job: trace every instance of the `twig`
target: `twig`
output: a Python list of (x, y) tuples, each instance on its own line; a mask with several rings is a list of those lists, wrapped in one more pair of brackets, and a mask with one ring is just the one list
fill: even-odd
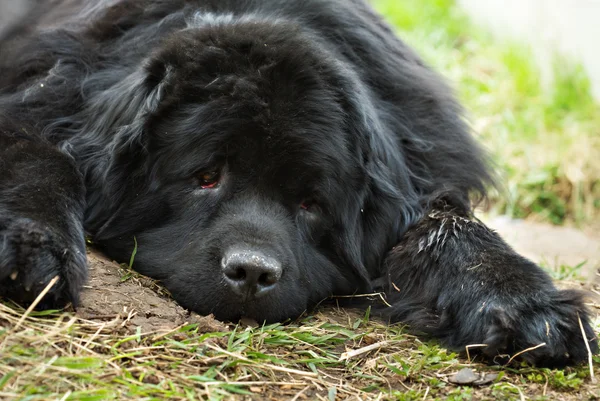
[(16, 324), (13, 329), (14, 331), (18, 330), (23, 323), (27, 317), (41, 301), (44, 297), (52, 288), (59, 279), (60, 277), (57, 275), (52, 279), (40, 293), (32, 303), (27, 309)]
[(72, 393), (72, 391), (70, 390), (66, 392), (60, 400), (60, 401), (64, 401), (68, 399)]
[(210, 386), (226, 384), (230, 385), (241, 386), (257, 386), (263, 385), (286, 386), (303, 386), (307, 384), (303, 382), (296, 382), (274, 381), (211, 381), (209, 382), (200, 382), (199, 384), (206, 386)]
[(391, 341), (382, 341), (358, 349), (342, 353), (338, 361), (348, 360), (359, 355), (370, 352), (371, 351), (380, 349), (388, 345)]
[(107, 323), (103, 323), (100, 326), (92, 336), (92, 337), (89, 338), (83, 346), (85, 348), (89, 347), (89, 346), (97, 337), (104, 328), (105, 328), (106, 324)]
[(533, 347), (528, 348), (521, 351), (520, 351), (511, 357), (506, 364), (506, 365), (510, 365), (511, 362), (517, 357), (525, 353), (547, 345), (544, 341), (543, 343), (537, 345)]
[(423, 397), (423, 400), (426, 400), (430, 390), (430, 387), (428, 386)]
[(487, 344), (469, 344), (471, 345), (466, 345), (465, 348), (467, 356), (468, 361), (469, 365), (471, 363), (471, 359), (469, 351), (470, 348), (486, 347), (489, 345)]
[(385, 299), (383, 295), (383, 293), (379, 292), (377, 293), (364, 294), (348, 295), (336, 295), (332, 297), (336, 299), (341, 298), (354, 298), (371, 297), (378, 296), (381, 300), (386, 306), (391, 307), (392, 305), (388, 303)]
[(297, 393), (291, 400), (292, 401), (297, 401), (302, 395), (305, 392), (310, 388), (310, 386), (306, 386), (306, 387)]
[(156, 341), (165, 337), (179, 330), (189, 324), (189, 322), (186, 322), (178, 326), (171, 330), (169, 330), (160, 334), (155, 335), (152, 339), (152, 342), (156, 342)]
[(577, 313), (578, 320), (580, 328), (587, 351), (588, 355), (588, 361), (590, 373), (590, 378), (592, 383), (596, 383), (596, 380), (594, 375), (593, 364), (593, 357), (589, 344), (579, 313)]

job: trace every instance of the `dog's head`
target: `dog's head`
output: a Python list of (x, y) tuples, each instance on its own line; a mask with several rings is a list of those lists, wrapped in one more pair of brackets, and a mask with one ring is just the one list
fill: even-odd
[(88, 150), (79, 152), (90, 180), (88, 226), (110, 255), (127, 261), (136, 237), (138, 249), (134, 265), (140, 272), (161, 280), (181, 305), (203, 314), (212, 313), (225, 320), (245, 316), (272, 321), (293, 317), (329, 295), (369, 290), (370, 277), (376, 275), (379, 262), (411, 217), (408, 202), (409, 187), (401, 173), (403, 164), (396, 145), (379, 121), (366, 88), (341, 56), (319, 45), (319, 40), (299, 28), (274, 22), (205, 19), (169, 37), (141, 68), (98, 95), (87, 112), (95, 116), (79, 146)]

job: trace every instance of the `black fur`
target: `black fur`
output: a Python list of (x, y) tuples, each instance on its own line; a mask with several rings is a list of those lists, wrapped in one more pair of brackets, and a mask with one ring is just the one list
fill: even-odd
[(561, 365), (581, 362), (587, 353), (577, 320), (580, 315), (593, 351), (598, 345), (579, 293), (558, 290), (536, 265), (514, 253), (499, 237), (471, 216), (470, 194), (482, 197), (492, 180), (485, 155), (471, 137), (460, 108), (446, 84), (418, 58), (362, 0), (101, 0), (44, 2), (0, 41), (0, 294), (22, 302), (33, 299), (55, 274), (62, 278), (46, 299), (49, 304), (76, 303), (85, 277), (84, 228), (111, 258), (127, 261), (137, 240), (136, 270), (162, 281), (180, 304), (194, 311), (232, 320), (245, 316), (270, 322), (296, 316), (330, 295), (384, 290), (393, 307), (378, 311), (394, 321), (406, 321), (416, 330), (439, 337), (448, 346), (460, 349), (471, 343), (488, 343), (482, 353), (490, 358), (544, 343), (548, 344), (522, 356), (536, 365)]

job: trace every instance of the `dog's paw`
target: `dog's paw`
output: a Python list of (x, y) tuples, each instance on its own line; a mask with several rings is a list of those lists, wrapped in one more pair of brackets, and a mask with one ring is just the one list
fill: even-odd
[(593, 354), (598, 353), (598, 337), (592, 328), (580, 293), (572, 290), (556, 291), (542, 300), (534, 300), (523, 308), (493, 307), (488, 310), (486, 320), (491, 323), (486, 330), (486, 337), (483, 343), (488, 345), (481, 350), (492, 362), (503, 364), (524, 361), (536, 366), (553, 367), (561, 367), (577, 364), (587, 360), (589, 354), (588, 347)]
[(46, 288), (53, 278), (58, 276), (58, 280), (50, 289), (38, 306), (43, 308), (64, 306), (67, 302), (77, 305), (80, 290), (86, 278), (87, 269), (85, 251), (85, 245), (83, 239), (68, 239), (62, 237), (40, 223), (24, 218), (19, 218), (0, 222), (0, 296), (25, 305), (35, 300), (42, 291)]

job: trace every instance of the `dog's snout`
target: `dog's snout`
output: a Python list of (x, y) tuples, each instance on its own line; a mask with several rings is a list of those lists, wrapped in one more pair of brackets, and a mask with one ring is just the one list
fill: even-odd
[(247, 249), (241, 250), (237, 249), (226, 252), (221, 262), (224, 276), (227, 283), (234, 292), (240, 295), (251, 295), (257, 297), (264, 295), (275, 288), (282, 274), (282, 267), (280, 262), (276, 259), (266, 255), (262, 251)]

